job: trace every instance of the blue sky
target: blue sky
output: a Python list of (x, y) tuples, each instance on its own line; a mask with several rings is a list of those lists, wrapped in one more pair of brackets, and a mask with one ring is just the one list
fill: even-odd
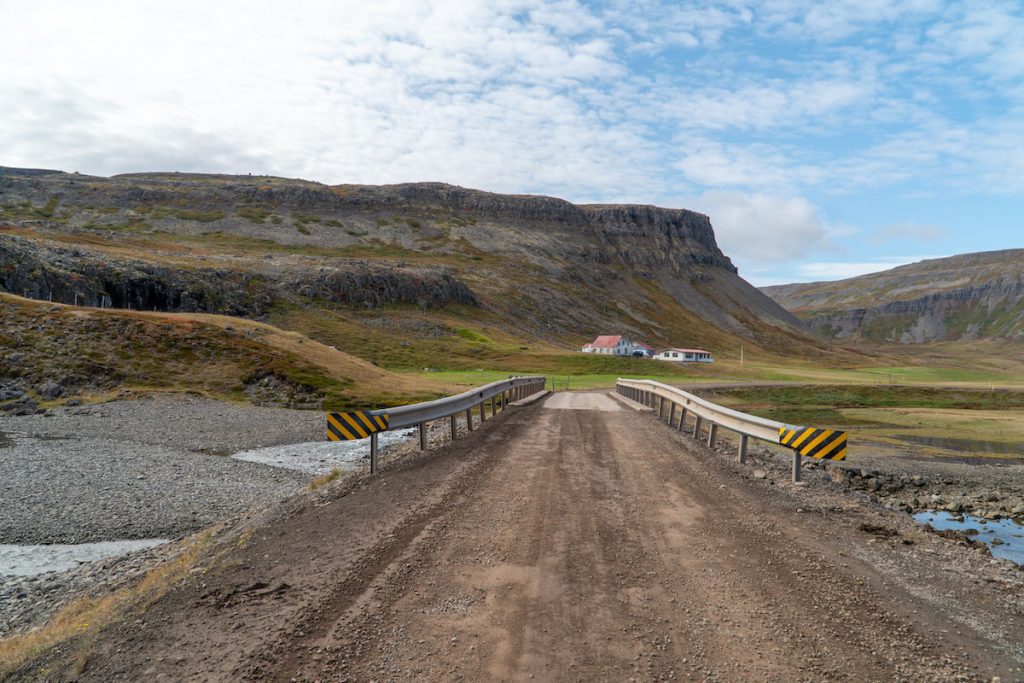
[(917, 0), (590, 2), (528, 0), (341, 2), (64, 2), (0, 0), (0, 163), (103, 174), (155, 170), (267, 173), (333, 183), (437, 180), (494, 191), (548, 194), (579, 202), (635, 202), (690, 208), (710, 214), (721, 246), (753, 284), (833, 279), (935, 256), (1024, 245), (1024, 3)]

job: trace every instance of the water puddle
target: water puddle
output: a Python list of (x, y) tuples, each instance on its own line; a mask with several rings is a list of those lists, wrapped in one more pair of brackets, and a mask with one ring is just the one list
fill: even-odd
[(1024, 565), (1024, 527), (1010, 519), (994, 520), (987, 520), (969, 515), (957, 515), (944, 511), (935, 512), (925, 511), (913, 515), (914, 520), (922, 524), (928, 524), (939, 530), (954, 530), (964, 532), (989, 546), (994, 557), (1005, 559)]
[(928, 446), (956, 452), (992, 455), (1009, 455), (1024, 456), (1024, 443), (1013, 443), (979, 440), (926, 436), (922, 435), (896, 435), (892, 438), (911, 444)]
[[(346, 473), (360, 466), (363, 459), (369, 457), (370, 439), (363, 440), (338, 442), (322, 441), (267, 447), (243, 452), (230, 456), (235, 459), (305, 472), (316, 475), (325, 474), (336, 468)], [(405, 429), (383, 432), (378, 435), (378, 443), (380, 448), (398, 444), (409, 438), (416, 432), (415, 428)]]
[(61, 544), (45, 545), (22, 545), (0, 544), (0, 575), (32, 576), (49, 572), (60, 572), (75, 568), (81, 564), (91, 562), (150, 548), (168, 542), (166, 539), (143, 539), (139, 540), (115, 541), (68, 545)]

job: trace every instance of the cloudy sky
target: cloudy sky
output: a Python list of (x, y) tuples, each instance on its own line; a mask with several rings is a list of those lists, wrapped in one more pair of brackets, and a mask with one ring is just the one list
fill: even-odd
[(102, 175), (150, 170), (264, 173), (328, 182), (380, 183), (435, 180), (500, 192), (551, 194), (579, 202), (633, 202), (697, 209), (710, 215), (722, 246), (754, 284), (834, 279), (929, 257), (1024, 245), (1024, 3), (1011, 1), (867, 0), (710, 0), (676, 1), (414, 0), (193, 2), (0, 0), (0, 165), (54, 168)]

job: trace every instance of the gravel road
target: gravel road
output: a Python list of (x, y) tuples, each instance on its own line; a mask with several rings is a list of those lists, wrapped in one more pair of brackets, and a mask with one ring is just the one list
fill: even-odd
[(376, 478), (355, 477), (268, 524), (202, 574), (172, 590), (143, 616), (101, 633), (78, 664), (80, 681), (166, 677), (170, 680), (658, 680), (979, 680), (1024, 678), (1024, 582), (1018, 569), (977, 549), (943, 539), (814, 470), (807, 473), (808, 486), (791, 486), (785, 472), (755, 450), (747, 466), (658, 423), (654, 415), (626, 410), (588, 410), (604, 401), (583, 395), (558, 399), (551, 410), (541, 402), (487, 423), (455, 444), (392, 464)]

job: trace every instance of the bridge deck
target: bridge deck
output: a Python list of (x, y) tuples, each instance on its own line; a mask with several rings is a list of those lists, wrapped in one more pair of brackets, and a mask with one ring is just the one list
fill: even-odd
[[(797, 512), (795, 493), (740, 476), (735, 467), (672, 431), (600, 394), (556, 394), (543, 403), (512, 411), (452, 446), (392, 469), (323, 506), (310, 506), (263, 529), (209, 573), (174, 591), (151, 608), (142, 623), (116, 628), (97, 642), (82, 678), (100, 680), (164, 671), (173, 679), (329, 680), (460, 679), (616, 680), (688, 678), (722, 680), (947, 680), (961, 673), (1004, 673), (1012, 666), (983, 636), (966, 630), (958, 637), (932, 599), (917, 596), (914, 581), (942, 581), (942, 571), (923, 569), (917, 580), (867, 562), (872, 545), (855, 524), (865, 512)], [(998, 607), (949, 585), (943, 602), (974, 602), (979, 614), (998, 614)]]

